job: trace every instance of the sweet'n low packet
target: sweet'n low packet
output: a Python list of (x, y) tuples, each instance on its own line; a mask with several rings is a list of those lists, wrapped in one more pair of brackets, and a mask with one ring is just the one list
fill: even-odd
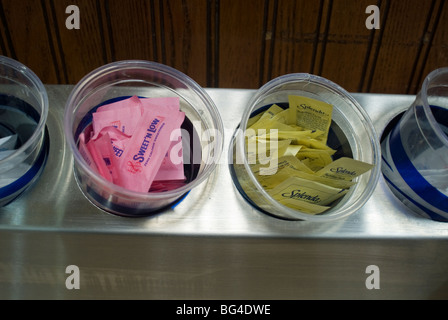
[(112, 126), (116, 128), (126, 135), (131, 136), (137, 126), (143, 111), (143, 106), (138, 97), (134, 96), (133, 97), (110, 104), (99, 107), (96, 112), (92, 114), (93, 119), (92, 123), (93, 127), (93, 135), (92, 139), (96, 139), (102, 130), (106, 127)]
[(184, 112), (179, 112), (175, 115), (164, 112), (153, 110), (148, 108), (144, 110), (141, 120), (126, 148), (119, 165), (119, 175), (118, 184), (126, 189), (138, 192), (148, 192), (154, 179), (157, 174), (168, 151), (171, 144), (171, 135), (173, 131), (179, 128), (184, 120), (185, 116)]
[(87, 144), (87, 149), (95, 163), (99, 173), (103, 177), (108, 181), (113, 182), (116, 178), (116, 176), (114, 180), (115, 165), (112, 146), (110, 137), (108, 133), (106, 133), (95, 140), (91, 139)]
[[(149, 125), (144, 122), (152, 117), (153, 122), (156, 118), (164, 132), (156, 130), (155, 134), (157, 139), (151, 146), (152, 154), (157, 154), (152, 162), (151, 169), (145, 168), (145, 172), (152, 169), (156, 175), (150, 174), (154, 181), (167, 181), (174, 180), (180, 182), (185, 180), (182, 152), (182, 140), (180, 127), (185, 117), (184, 113), (179, 111), (179, 98), (141, 98), (133, 97), (110, 104), (99, 107), (93, 115), (93, 123), (80, 135), (79, 144), (80, 153), (89, 165), (106, 179), (125, 188), (133, 183), (126, 180), (127, 172), (122, 174), (123, 167), (122, 160), (125, 156), (125, 151), (131, 148), (137, 137), (133, 141), (134, 133), (146, 131), (146, 138), (152, 125), (158, 127), (154, 122), (148, 127), (143, 129), (140, 127)], [(141, 144), (139, 152), (149, 147), (150, 141), (145, 138)], [(134, 182), (133, 185), (150, 185), (151, 180), (144, 182)], [(149, 192), (147, 186), (137, 189), (142, 192)], [(132, 125), (119, 125), (123, 123), (136, 123)], [(133, 187), (131, 190), (137, 191)]]

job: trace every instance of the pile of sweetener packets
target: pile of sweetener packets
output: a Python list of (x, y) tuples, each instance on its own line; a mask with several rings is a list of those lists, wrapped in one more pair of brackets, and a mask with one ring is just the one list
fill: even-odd
[(163, 191), (164, 182), (171, 184), (182, 183), (185, 179), (183, 162), (181, 128), (185, 118), (185, 113), (180, 111), (180, 103), (178, 97), (146, 98), (140, 98), (134, 95), (133, 97), (101, 106), (93, 114), (92, 124), (79, 137), (79, 150), (82, 156), (90, 167), (107, 180), (131, 191), (146, 193), (150, 191)]

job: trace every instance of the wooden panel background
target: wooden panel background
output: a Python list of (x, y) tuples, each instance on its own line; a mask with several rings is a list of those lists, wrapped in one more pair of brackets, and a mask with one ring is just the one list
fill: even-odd
[[(175, 68), (191, 77), (204, 87), (237, 88), (255, 89), (277, 76), (300, 72), (316, 74), (332, 80), (351, 92), (363, 92), (416, 94), (429, 71), (448, 65), (448, 4), (441, 0), (169, 0), (0, 0), (0, 54), (13, 58), (27, 65), (47, 84), (75, 84), (85, 75), (96, 68), (116, 60), (141, 59), (159, 62)], [(81, 26), (80, 30), (68, 30), (64, 24), (68, 16), (65, 12), (68, 5), (77, 5), (80, 10)], [(380, 9), (381, 29), (368, 30), (364, 24), (368, 16), (365, 12), (368, 5), (377, 5)]]

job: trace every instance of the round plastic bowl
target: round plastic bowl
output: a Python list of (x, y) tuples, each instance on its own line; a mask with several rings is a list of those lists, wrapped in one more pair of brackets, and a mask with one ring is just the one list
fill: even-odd
[[(257, 209), (275, 217), (290, 220), (303, 220), (325, 222), (347, 217), (362, 207), (372, 194), (380, 176), (380, 168), (381, 154), (379, 140), (369, 116), (353, 97), (337, 84), (318, 76), (307, 74), (288, 74), (272, 80), (260, 88), (251, 99), (242, 117), (241, 123), (233, 136), (229, 152), (230, 169), (234, 183), (243, 197)], [(322, 101), (333, 105), (332, 122), (328, 138), (335, 144), (330, 146), (337, 149), (338, 156), (345, 156), (374, 165), (373, 169), (357, 178), (356, 183), (340, 201), (330, 209), (321, 214), (313, 215), (292, 209), (281, 204), (270, 196), (259, 183), (250, 168), (245, 150), (245, 133), (241, 128), (246, 128), (249, 118), (273, 104), (282, 105), (287, 105), (289, 95), (304, 96)]]
[(41, 81), (30, 69), (19, 62), (0, 55), (0, 138), (7, 139), (14, 136), (15, 145), (8, 148), (0, 148), (0, 203), (0, 207), (7, 205), (13, 201), (37, 181), (44, 169), (48, 154), (49, 143), (46, 131), (46, 123), (49, 105), (47, 93)]
[[(87, 75), (75, 86), (68, 99), (66, 105), (64, 124), (65, 135), (74, 157), (74, 171), (77, 182), (82, 192), (93, 204), (107, 212), (123, 216), (146, 216), (160, 212), (177, 204), (189, 191), (208, 178), (215, 168), (223, 148), (223, 137), (224, 131), (222, 122), (219, 112), (211, 99), (199, 85), (186, 75), (170, 67), (153, 62), (133, 60), (112, 63), (99, 68)], [(188, 165), (188, 171), (192, 174), (186, 184), (176, 189), (163, 192), (155, 192), (143, 193), (130, 191), (108, 181), (91, 169), (79, 152), (77, 144), (80, 133), (91, 123), (93, 113), (98, 106), (134, 95), (147, 98), (158, 97), (179, 97), (181, 111), (185, 112), (188, 122), (190, 137), (183, 136), (183, 140), (190, 140), (190, 144), (182, 144), (189, 147), (189, 152), (184, 149), (184, 167)], [(185, 153), (189, 153), (188, 162), (185, 158)]]

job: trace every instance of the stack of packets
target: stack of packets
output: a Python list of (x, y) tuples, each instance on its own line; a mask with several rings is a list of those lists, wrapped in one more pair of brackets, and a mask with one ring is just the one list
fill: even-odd
[(179, 97), (155, 98), (140, 98), (134, 95), (133, 97), (99, 107), (93, 115), (92, 125), (87, 128), (79, 137), (79, 151), (89, 166), (107, 180), (117, 185), (132, 191), (145, 193), (150, 192), (161, 192), (183, 184), (185, 179), (182, 150), (181, 126), (185, 118), (185, 113), (180, 111)]
[[(331, 208), (332, 203), (344, 196), (355, 183), (353, 179), (372, 169), (373, 165), (345, 157), (333, 161), (332, 156), (337, 152), (327, 145), (327, 140), (332, 119), (332, 105), (311, 98), (298, 96), (289, 96), (289, 108), (284, 109), (274, 104), (267, 111), (249, 119), (246, 134), (246, 146), (255, 145), (259, 151), (262, 145), (269, 155), (262, 155), (249, 147), (245, 148), (252, 171), (267, 193), (277, 201), (286, 206), (296, 210), (311, 214), (320, 214)], [(277, 157), (279, 165), (270, 169), (265, 166), (267, 158)], [(277, 143), (272, 151), (271, 139), (276, 139)]]

